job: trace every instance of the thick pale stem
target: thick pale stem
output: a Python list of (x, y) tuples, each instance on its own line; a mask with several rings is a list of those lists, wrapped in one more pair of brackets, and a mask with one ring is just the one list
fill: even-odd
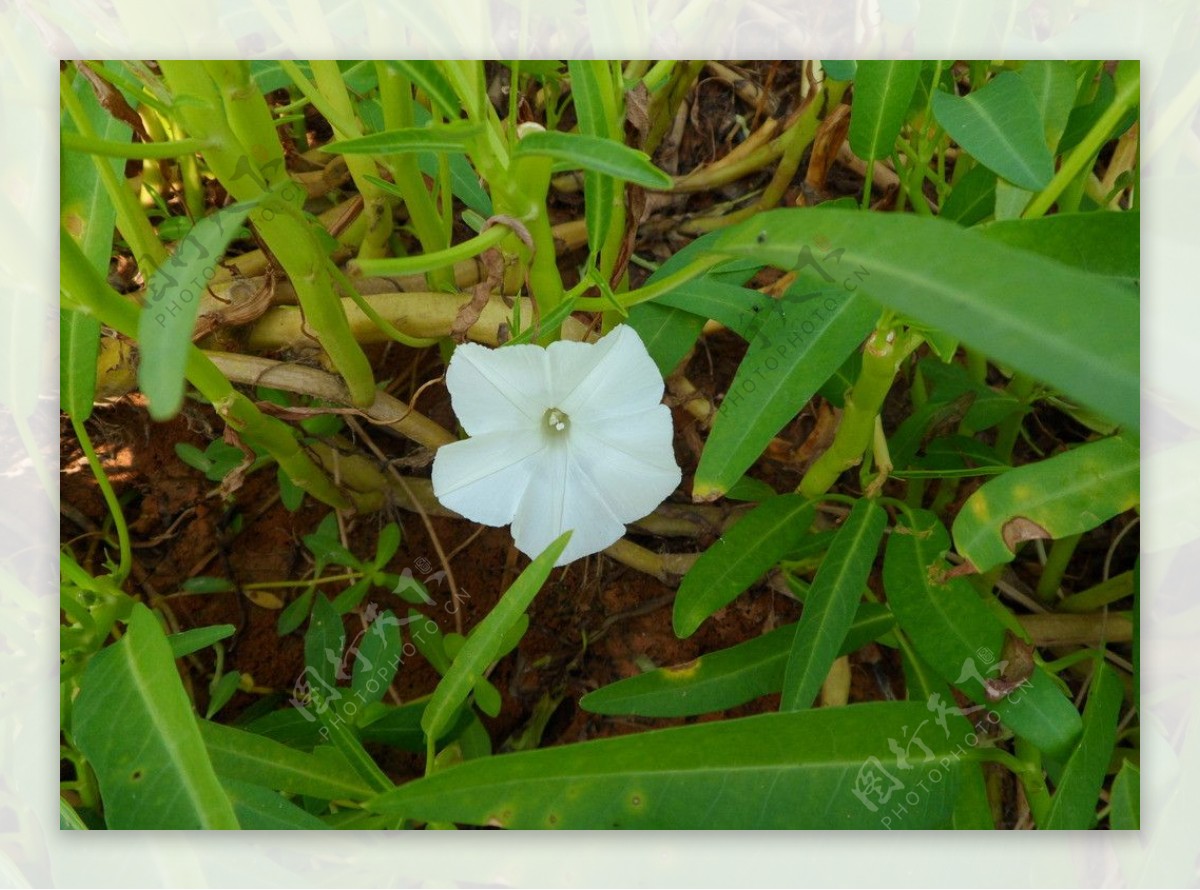
[(816, 498), (826, 493), (844, 471), (858, 465), (872, 440), (876, 417), (879, 413), (901, 363), (922, 341), (916, 333), (879, 328), (872, 334), (863, 350), (863, 365), (857, 381), (846, 397), (843, 415), (833, 442), (828, 450), (815, 461), (803, 477), (797, 491), (809, 498)]
[[(297, 485), (321, 501), (338, 508), (350, 506), (347, 499), (320, 470), (300, 447), (290, 427), (278, 420), (263, 415), (248, 398), (235, 390), (229, 381), (197, 347), (189, 347), (185, 376), (212, 404), (222, 418), (248, 442), (262, 446), (279, 464)], [(64, 230), (60, 232), (60, 283), (64, 295), (107, 324), (128, 337), (137, 337), (139, 309), (115, 292), (85, 258), (76, 243)]]
[(309, 327), (347, 383), (356, 405), (369, 405), (374, 399), (375, 385), (370, 363), (353, 337), (329, 274), (323, 250), (293, 202), (303, 199), (303, 190), (289, 180), (284, 169), (283, 195), (263, 200), (269, 181), (265, 174), (276, 172), (260, 170), (246, 154), (239, 139), (226, 120), (226, 112), (215, 84), (198, 62), (161, 61), (163, 72), (177, 97), (187, 99), (177, 103), (177, 109), (190, 133), (203, 133), (215, 146), (204, 153), (210, 169), (237, 200), (262, 201), (249, 217), (291, 279)]

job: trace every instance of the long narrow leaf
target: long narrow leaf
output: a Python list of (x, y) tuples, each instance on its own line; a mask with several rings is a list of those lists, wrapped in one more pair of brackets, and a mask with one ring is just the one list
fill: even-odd
[[(112, 250), (116, 210), (104, 189), (96, 164), (90, 156), (64, 148), (61, 154), (60, 173), (60, 208), (62, 225), (79, 244), (84, 255), (94, 268), (106, 275)], [(95, 395), (99, 343), (101, 324), (96, 317), (78, 310), (63, 308), (60, 313), (60, 402), (67, 413), (81, 421), (90, 416)], [(83, 77), (77, 77), (72, 86), (98, 139), (111, 142), (128, 142), (132, 135), (131, 129), (101, 107), (89, 82)], [(63, 113), (61, 126), (63, 132), (77, 132), (70, 115)], [(123, 162), (113, 158), (99, 160), (110, 165), (116, 175), (120, 173)]]
[(808, 593), (785, 673), (780, 710), (799, 710), (809, 707), (824, 681), (837, 654), (839, 646), (849, 630), (868, 578), (887, 522), (887, 513), (873, 501), (863, 498), (857, 501), (833, 540)]
[(738, 596), (774, 565), (807, 534), (814, 514), (813, 505), (800, 495), (780, 495), (765, 501), (750, 512), (704, 552), (684, 578), (675, 599), (673, 617), (674, 630), (680, 638), (691, 636), (707, 618)]
[(313, 753), (303, 752), (258, 734), (207, 721), (199, 721), (200, 731), (218, 776), (223, 780), (232, 780), (255, 784), (268, 789), (328, 800), (339, 799), (363, 799), (372, 794), (372, 789), (346, 762), (334, 748), (327, 746), (316, 748)]
[(138, 340), (141, 353), (138, 372), (139, 387), (146, 396), (148, 410), (155, 420), (165, 420), (179, 411), (184, 395), (184, 374), (201, 298), (226, 248), (251, 209), (251, 204), (243, 203), (224, 208), (201, 220), (181, 241), (168, 261), (155, 271), (149, 282), (139, 321)]
[(854, 76), (854, 93), (849, 134), (850, 147), (856, 155), (865, 160), (876, 159), (890, 155), (907, 113), (921, 70), (921, 62), (907, 60), (859, 61)]
[(820, 237), (843, 251), (840, 266), (861, 271), (852, 284), (877, 301), (1053, 387), (1122, 424), (1136, 429), (1139, 421), (1139, 305), (1127, 288), (1026, 251), (1013, 248), (943, 221), (902, 214), (867, 214), (839, 209), (813, 213), (799, 208), (770, 211), (725, 232), (713, 245), (718, 251), (787, 269)]
[[(106, 824), (111, 829), (235, 829), (239, 827), (231, 804), (219, 782), (196, 725), (196, 719), (176, 668), (171, 648), (153, 613), (143, 605), (135, 604), (124, 637), (92, 656), (83, 676), (80, 693), (73, 706), (73, 734), (95, 771), (104, 803)], [(113, 731), (116, 718), (120, 720), (120, 731)]]
[(566, 532), (556, 540), (527, 567), (473, 632), (455, 658), (450, 668), (439, 683), (429, 704), (421, 717), (421, 726), (428, 738), (439, 738), (455, 719), (455, 715), (486, 668), (498, 656), (508, 632), (525, 612), (568, 543), (571, 532)]
[(1041, 461), (1016, 468), (984, 484), (969, 497), (957, 515), (952, 529), (958, 552), (982, 572), (1013, 559), (1018, 543), (1034, 538), (1059, 539), (1090, 530), (1136, 505), (1139, 498), (1139, 449), (1117, 436), (1079, 446)]
[(535, 132), (522, 137), (514, 152), (514, 158), (523, 155), (543, 155), (562, 161), (574, 167), (600, 172), (648, 188), (663, 190), (671, 188), (673, 179), (653, 164), (645, 153), (616, 142), (593, 136), (559, 132)]
[(472, 761), (400, 787), (371, 801), (370, 809), (426, 821), (449, 821), (509, 828), (671, 828), (675, 829), (756, 828), (929, 828), (948, 827), (963, 762), (958, 753), (971, 729), (961, 717), (949, 714), (945, 730), (934, 725), (923, 703), (890, 702), (753, 717), (682, 727)]
[(1081, 716), (1048, 673), (1038, 665), (1025, 677), (1006, 677), (1002, 655), (1006, 627), (963, 577), (945, 578), (948, 567), (942, 558), (949, 545), (949, 535), (934, 515), (925, 511), (914, 511), (913, 527), (897, 526), (886, 545), (883, 576), (888, 600), (900, 626), (920, 656), (945, 681), (952, 684), (984, 708), (994, 711), (1013, 731), (1052, 757), (1065, 757), (1081, 732)]
[(761, 324), (723, 400), (696, 470), (693, 497), (703, 500), (718, 498), (753, 465), (774, 436), (792, 419), (863, 342), (878, 315), (878, 308), (862, 295), (837, 289), (825, 290), (799, 304), (776, 304)]
[[(790, 624), (747, 641), (703, 656), (681, 665), (656, 669), (612, 683), (584, 696), (579, 703), (582, 708), (593, 713), (653, 717), (680, 717), (725, 710), (782, 689), (784, 672), (797, 630), (797, 624)], [(853, 623), (838, 647), (837, 655), (851, 654), (894, 628), (895, 618), (884, 604), (864, 602), (860, 604)]]
[(1052, 798), (1049, 811), (1039, 829), (1050, 830), (1087, 829), (1095, 827), (1099, 796), (1116, 741), (1118, 720), (1124, 693), (1121, 682), (1114, 669), (1101, 659), (1097, 664), (1083, 718), (1083, 732), (1078, 744), (1065, 765)]
[(481, 127), (464, 122), (455, 122), (436, 127), (418, 127), (390, 130), (350, 139), (335, 141), (323, 147), (324, 151), (346, 154), (378, 154), (383, 155), (422, 152), (462, 152), (467, 144), (481, 132)]

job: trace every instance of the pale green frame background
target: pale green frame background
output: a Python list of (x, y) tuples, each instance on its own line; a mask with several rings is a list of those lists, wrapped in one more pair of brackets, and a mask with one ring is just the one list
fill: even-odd
[[(644, 886), (1193, 886), (1199, 883), (1197, 813), (1200, 792), (1200, 609), (1195, 591), (1200, 571), (1200, 389), (1197, 385), (1200, 170), (1200, 9), (1195, 3), (1086, 0), (870, 0), (788, 3), (783, 0), (395, 0), (384, 2), (296, 0), (109, 0), (23, 0), (0, 15), (0, 577), (0, 886)], [(805, 57), (1134, 58), (1143, 59), (1143, 402), (1144, 490), (1143, 648), (1143, 832), (1057, 835), (715, 834), (562, 835), (467, 832), (307, 836), (156, 835), (59, 833), (56, 807), (57, 623), (57, 59), (74, 57), (253, 57), (554, 57), (801, 58)]]

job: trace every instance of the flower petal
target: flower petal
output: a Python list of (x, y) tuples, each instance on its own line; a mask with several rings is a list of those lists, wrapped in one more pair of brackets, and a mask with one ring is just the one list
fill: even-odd
[(470, 435), (475, 436), (498, 431), (540, 427), (545, 410), (551, 406), (548, 401), (548, 364), (545, 349), (532, 345), (520, 345), (491, 349), (472, 343), (465, 343), (456, 348), (446, 372), (446, 383), (451, 395), (453, 408), (464, 430)]
[(573, 534), (556, 565), (563, 565), (601, 550), (613, 543), (625, 533), (625, 525), (612, 511), (593, 483), (575, 459), (571, 448), (564, 442), (556, 442), (542, 454), (536, 476), (521, 499), (511, 528), (517, 548), (528, 556), (535, 557), (567, 529), (573, 530)]
[(572, 455), (610, 511), (623, 522), (632, 522), (649, 514), (678, 487), (682, 474), (675, 461), (672, 443), (674, 434), (670, 410), (664, 405), (658, 404), (647, 410), (621, 417), (618, 421), (595, 421), (590, 417), (573, 424), (569, 438)]
[(568, 416), (600, 420), (647, 409), (661, 402), (664, 388), (662, 376), (647, 351), (639, 335), (628, 325), (619, 325), (593, 345), (561, 341), (551, 344), (547, 351), (549, 365), (550, 397), (553, 405), (562, 409)]
[(492, 526), (502, 526), (512, 522), (524, 493), (539, 470), (546, 443), (539, 429), (494, 432), (443, 446), (437, 450), (432, 471), (434, 494), (443, 505), (473, 521)]

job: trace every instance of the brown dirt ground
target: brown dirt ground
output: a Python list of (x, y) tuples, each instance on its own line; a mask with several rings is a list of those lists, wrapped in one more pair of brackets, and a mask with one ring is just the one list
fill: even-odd
[[(311, 563), (300, 538), (314, 530), (329, 510), (309, 497), (294, 515), (278, 503), (273, 470), (255, 472), (227, 503), (214, 493), (216, 486), (176, 456), (175, 443), (185, 442), (203, 449), (221, 430), (209, 408), (190, 405), (177, 418), (159, 425), (149, 419), (138, 396), (97, 409), (88, 427), (130, 522), (135, 548), (134, 592), (166, 606), (178, 630), (223, 623), (238, 626), (225, 666), (249, 675), (260, 692), (238, 692), (219, 718), (232, 720), (269, 690), (288, 692), (303, 669), (303, 628), (282, 638), (277, 635), (278, 608), (266, 608), (237, 593), (180, 595), (182, 582), (197, 575), (231, 578), (238, 584), (303, 578)], [(542, 745), (570, 743), (668, 725), (758, 713), (778, 706), (773, 695), (723, 713), (673, 720), (608, 717), (586, 713), (577, 706), (582, 694), (655, 665), (673, 665), (746, 640), (799, 617), (799, 605), (762, 583), (713, 616), (691, 639), (677, 640), (670, 625), (673, 587), (599, 554), (554, 572), (530, 609), (530, 628), (516, 651), (499, 664), (490, 679), (504, 695), (499, 717), (484, 720), (497, 749), (527, 723), (543, 693), (563, 696), (543, 734)], [(463, 597), (462, 618), (467, 631), (485, 616), (527, 560), (514, 551), (508, 529), (480, 528), (466, 520), (430, 519), (446, 554), (478, 535), (450, 561)], [(62, 428), (62, 535), (87, 568), (99, 572), (106, 554), (95, 531), (107, 521), (107, 510), (66, 421)], [(736, 338), (719, 334), (693, 362), (694, 381), (711, 395), (730, 380), (742, 348)], [(421, 559), (440, 567), (420, 516), (396, 511), (404, 539), (388, 569), (420, 576)], [(426, 694), (437, 684), (436, 672), (420, 656), (406, 660), (392, 688), (402, 702)], [(676, 451), (686, 479), (677, 498), (684, 502), (696, 464), (694, 419), (676, 408)], [(180, 664), (200, 707), (205, 707), (213, 658), (211, 650)], [(371, 556), (384, 515), (379, 514), (351, 520), (350, 547), (359, 557)], [(876, 672), (865, 664), (854, 671), (853, 700), (884, 697)], [(755, 473), (784, 490), (797, 484), (798, 469), (764, 460)], [(711, 542), (633, 535), (634, 541), (653, 549), (683, 551), (701, 549)], [(456, 629), (443, 587), (431, 590), (439, 605), (422, 609), (445, 632)], [(449, 421), (448, 395), (441, 384), (421, 396), (432, 416)], [(402, 612), (410, 606), (392, 594), (374, 589), (363, 603)], [(412, 758), (388, 756), (385, 762), (401, 778), (419, 770)], [(362, 609), (345, 617), (350, 639), (363, 625)], [(235, 514), (242, 515), (240, 532), (229, 531)], [(896, 664), (894, 689), (903, 689)], [(338, 586), (324, 585), (332, 597)]]

